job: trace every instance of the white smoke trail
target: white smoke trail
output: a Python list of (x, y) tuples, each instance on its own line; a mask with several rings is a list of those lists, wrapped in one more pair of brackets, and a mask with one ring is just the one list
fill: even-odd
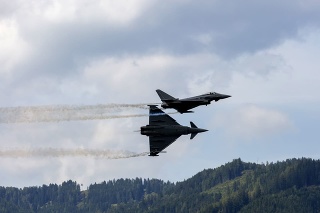
[(27, 149), (16, 148), (12, 149), (0, 149), (0, 157), (4, 158), (28, 158), (39, 157), (43, 158), (62, 157), (91, 157), (107, 159), (117, 159), (130, 158), (135, 157), (146, 156), (149, 152), (138, 153), (127, 151), (117, 151), (107, 150), (85, 149), (81, 148), (71, 149), (45, 148)]
[(62, 121), (85, 120), (110, 119), (120, 118), (139, 117), (148, 116), (148, 114), (115, 115), (111, 113), (119, 112), (125, 108), (131, 108), (148, 109), (147, 104), (100, 104), (98, 105), (61, 105), (41, 106), (19, 107), (10, 107), (0, 108), (0, 123), (22, 123), (45, 122), (58, 122)]

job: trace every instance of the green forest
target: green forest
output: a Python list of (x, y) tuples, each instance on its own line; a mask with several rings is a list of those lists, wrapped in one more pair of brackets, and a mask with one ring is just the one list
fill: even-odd
[(241, 159), (236, 159), (224, 165), (214, 169), (205, 169), (187, 180), (175, 183), (154, 179), (144, 179), (140, 178), (111, 180), (100, 183), (91, 184), (87, 189), (82, 191), (79, 184), (71, 180), (64, 182), (60, 185), (55, 184), (45, 185), (38, 187), (25, 187), (21, 189), (12, 187), (0, 187), (0, 212), (102, 212), (110, 213), (123, 212), (220, 212), (291, 212), (320, 212), (320, 161), (307, 158), (291, 159), (281, 162), (261, 164), (243, 162)]

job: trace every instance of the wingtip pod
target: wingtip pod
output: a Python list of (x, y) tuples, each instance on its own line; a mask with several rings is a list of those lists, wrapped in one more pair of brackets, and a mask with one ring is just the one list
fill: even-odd
[(177, 111), (181, 114), (186, 113), (194, 113), (194, 111), (188, 111), (190, 110), (186, 111)]
[(165, 151), (162, 151), (158, 152), (150, 152), (148, 156), (153, 156), (151, 157), (160, 156), (157, 154), (162, 153), (168, 153)]

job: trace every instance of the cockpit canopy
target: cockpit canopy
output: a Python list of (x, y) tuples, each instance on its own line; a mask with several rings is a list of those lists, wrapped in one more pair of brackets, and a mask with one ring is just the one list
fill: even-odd
[(217, 93), (215, 92), (210, 92), (206, 93), (206, 95), (212, 95)]

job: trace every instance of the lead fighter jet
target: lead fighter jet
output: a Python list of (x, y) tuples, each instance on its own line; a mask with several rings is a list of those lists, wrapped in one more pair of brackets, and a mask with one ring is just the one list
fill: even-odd
[(190, 121), (191, 127), (183, 126), (178, 123), (171, 117), (155, 106), (157, 105), (149, 105), (150, 109), (149, 116), (149, 124), (141, 127), (141, 134), (144, 135), (149, 136), (150, 153), (149, 156), (158, 156), (158, 153), (162, 152), (166, 148), (182, 135), (192, 134), (191, 135), (190, 139), (192, 139), (199, 133), (204, 132), (209, 130), (199, 128), (192, 122)]
[(202, 105), (206, 105), (210, 104), (213, 100), (217, 102), (221, 99), (223, 99), (231, 97), (232, 96), (216, 93), (217, 92), (212, 92), (205, 94), (193, 97), (182, 99), (175, 98), (166, 93), (159, 89), (156, 90), (162, 102), (161, 108), (162, 107), (166, 109), (167, 108), (173, 108), (177, 110), (178, 112), (183, 113), (191, 113), (194, 111), (188, 111), (188, 110), (196, 107)]

